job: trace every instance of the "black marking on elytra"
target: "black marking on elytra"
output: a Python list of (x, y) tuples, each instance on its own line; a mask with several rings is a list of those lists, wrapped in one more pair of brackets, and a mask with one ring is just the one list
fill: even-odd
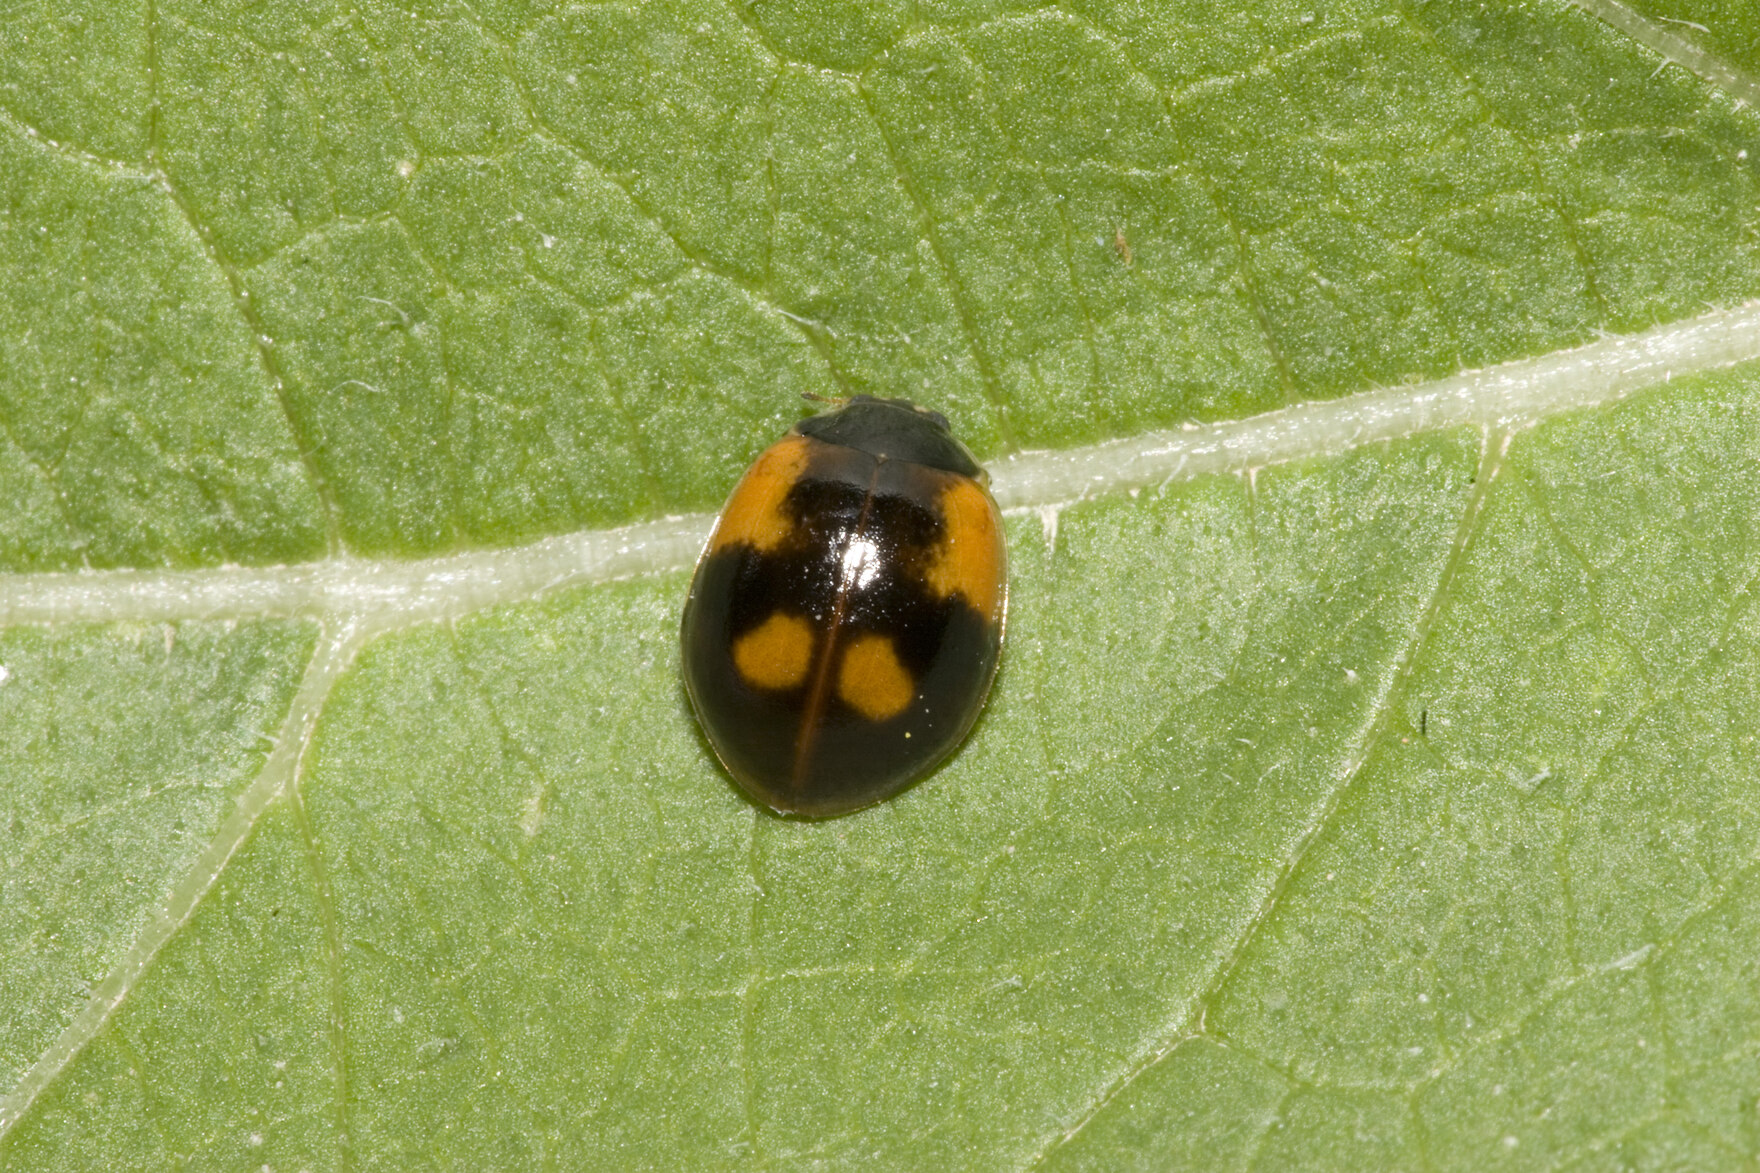
[[(805, 814), (837, 813), (886, 797), (952, 750), (974, 718), (995, 663), (1000, 631), (961, 597), (938, 597), (928, 585), (927, 570), (945, 533), (936, 493), (925, 493), (925, 475), (938, 487), (940, 478), (917, 467), (840, 445), (818, 443), (783, 505), (794, 525), (788, 539), (765, 553), (741, 542), (724, 546), (705, 558), (687, 606), (684, 651), (702, 709), (718, 714), (717, 739), (723, 758), (739, 778), (792, 778), (792, 792), (766, 795), (766, 802)], [(831, 684), (802, 763), (796, 760), (813, 670), (797, 688), (767, 692), (746, 684), (731, 660), (736, 640), (779, 611), (808, 617), (822, 650), (845, 572), (845, 552), (858, 540), (872, 543), (872, 573), (859, 574), (846, 595), (828, 669)], [(842, 700), (835, 687), (843, 653), (866, 632), (885, 636), (916, 685), (916, 697), (904, 711), (886, 721), (869, 720)], [(919, 764), (901, 772), (901, 755)]]

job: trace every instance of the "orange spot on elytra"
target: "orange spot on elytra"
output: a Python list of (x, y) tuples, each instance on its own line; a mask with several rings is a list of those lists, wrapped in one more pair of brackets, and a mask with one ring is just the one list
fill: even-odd
[(868, 634), (857, 638), (846, 651), (839, 674), (838, 691), (843, 700), (869, 720), (885, 720), (895, 716), (907, 707), (915, 695), (915, 683), (909, 671), (898, 661), (891, 639), (880, 635)]
[(943, 597), (962, 594), (973, 607), (994, 622), (1000, 616), (1006, 572), (999, 517), (992, 499), (978, 484), (964, 477), (951, 480), (939, 498), (945, 523), (944, 536), (936, 548), (927, 575), (933, 590)]
[(793, 522), (783, 508), (786, 497), (806, 465), (809, 441), (803, 436), (788, 435), (762, 453), (742, 479), (727, 502), (711, 540), (711, 551), (736, 543), (747, 544), (762, 552), (772, 550), (783, 543), (793, 530)]
[(805, 619), (777, 612), (773, 614), (762, 624), (738, 638), (733, 644), (733, 659), (740, 676), (753, 687), (777, 691), (796, 687), (805, 679), (810, 662), (814, 642), (812, 629)]

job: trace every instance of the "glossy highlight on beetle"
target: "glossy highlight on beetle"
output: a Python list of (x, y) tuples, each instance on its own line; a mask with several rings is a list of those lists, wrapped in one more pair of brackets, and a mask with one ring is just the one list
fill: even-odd
[(926, 774), (962, 741), (982, 707), (998, 664), (1006, 613), (1006, 555), (999, 512), (987, 488), (987, 476), (939, 415), (905, 401), (858, 396), (837, 410), (802, 421), (756, 460), (729, 498), (696, 569), (682, 624), (683, 675), (697, 717), (722, 763), (752, 798), (782, 813), (828, 818), (889, 798)]

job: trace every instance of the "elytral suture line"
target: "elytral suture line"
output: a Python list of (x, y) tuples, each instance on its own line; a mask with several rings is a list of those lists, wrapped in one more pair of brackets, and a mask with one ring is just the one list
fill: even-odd
[[(191, 918), (272, 804), (296, 789), (314, 730), (332, 691), (366, 643), (383, 632), (534, 599), (561, 589), (689, 568), (709, 533), (712, 517), (692, 514), (614, 529), (558, 536), (516, 547), (404, 561), (335, 557), (297, 565), (177, 571), (133, 570), (0, 574), (0, 628), (77, 623), (301, 618), (319, 624), (317, 643), (269, 754), (209, 843), (167, 891), (148, 924), (11, 1090), (0, 1096), (0, 1138), (5, 1138), (108, 1023), (163, 949)], [(1423, 432), (1470, 425), (1507, 435), (1553, 415), (1615, 401), (1670, 380), (1760, 358), (1760, 301), (1534, 358), (1428, 382), (1291, 407), (1247, 419), (1154, 432), (1075, 449), (1023, 453), (990, 463), (995, 496), (1007, 513), (1055, 516), (1058, 509), (1091, 498), (1342, 452)], [(1713, 85), (1741, 105), (1760, 106), (1760, 80), (1721, 61), (1676, 32), (1646, 19), (1617, 0), (1566, 0)]]
[[(1760, 301), (1569, 349), (1428, 382), (1295, 406), (1240, 420), (1189, 426), (1066, 450), (1025, 452), (990, 462), (994, 493), (1006, 513), (1044, 513), (1099, 496), (1342, 452), (1419, 433), (1460, 426), (1516, 430), (1562, 412), (1608, 403), (1673, 379), (1760, 358)], [(132, 570), (0, 574), (0, 627), (83, 622), (160, 622), (286, 618), (315, 619), (331, 627), (354, 622), (378, 633), (528, 600), (571, 587), (690, 568), (713, 522), (709, 515), (693, 514), (607, 530), (584, 531), (511, 547), (407, 561), (340, 557), (293, 565), (176, 571)]]
[[(707, 535), (712, 518), (694, 514), (605, 531), (585, 531), (512, 548), (406, 561), (333, 558), (292, 566), (184, 571), (110, 571), (0, 575), (0, 627), (92, 622), (161, 622), (285, 618), (317, 621), (319, 638), (273, 748), (209, 844), (171, 888), (148, 925), (11, 1091), (0, 1097), (0, 1138), (4, 1138), (110, 1020), (162, 949), (192, 916), (272, 803), (298, 786), (301, 765), (330, 692), (365, 644), (386, 631), (528, 600), (568, 587), (689, 568)], [(1333, 454), (1430, 430), (1467, 425), (1509, 433), (1560, 412), (1614, 401), (1673, 378), (1760, 358), (1760, 301), (1561, 352), (1421, 384), (1297, 406), (1239, 421), (1190, 426), (1076, 449), (1025, 453), (992, 462), (993, 488), (1002, 507), (1013, 514), (1046, 513), (1092, 497)]]

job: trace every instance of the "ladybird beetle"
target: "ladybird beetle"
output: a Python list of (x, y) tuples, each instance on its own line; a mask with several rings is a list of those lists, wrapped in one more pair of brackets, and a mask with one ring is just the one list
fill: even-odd
[(845, 814), (888, 798), (923, 776), (960, 743), (979, 713), (998, 665), (1007, 602), (1006, 555), (1000, 518), (985, 473), (940, 415), (902, 400), (856, 396), (838, 410), (803, 420), (757, 458), (728, 499), (698, 563), (682, 620), (682, 660), (686, 687), (702, 727), (728, 772), (753, 798), (779, 812), (817, 818)]

